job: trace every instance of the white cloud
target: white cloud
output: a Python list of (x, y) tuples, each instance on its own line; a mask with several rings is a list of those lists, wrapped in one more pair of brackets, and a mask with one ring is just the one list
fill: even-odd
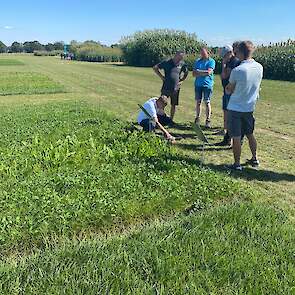
[(11, 26), (6, 25), (6, 26), (3, 27), (4, 29), (9, 30), (13, 29), (15, 27)]

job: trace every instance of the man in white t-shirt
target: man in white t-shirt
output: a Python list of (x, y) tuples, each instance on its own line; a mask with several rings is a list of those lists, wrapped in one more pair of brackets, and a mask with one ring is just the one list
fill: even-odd
[(250, 41), (244, 41), (239, 43), (237, 50), (237, 56), (240, 60), (241, 64), (232, 70), (229, 80), (229, 83), (226, 88), (226, 93), (231, 95), (227, 109), (228, 109), (228, 129), (230, 137), (233, 139), (233, 144), (234, 164), (230, 167), (231, 169), (241, 171), (242, 167), (240, 163), (241, 151), (241, 137), (244, 133), (249, 140), (249, 144), (252, 154), (252, 158), (246, 163), (254, 167), (260, 166), (257, 157), (257, 143), (253, 133), (254, 133), (255, 121), (253, 114), (257, 100), (263, 75), (263, 66), (257, 62), (252, 58), (254, 50), (254, 44)]
[(142, 126), (144, 131), (149, 132), (153, 131), (157, 127), (164, 133), (165, 137), (169, 140), (173, 140), (173, 136), (165, 129), (163, 125), (170, 124), (168, 123), (172, 120), (170, 118), (166, 116), (164, 110), (167, 105), (168, 101), (167, 97), (163, 95), (159, 96), (161, 97), (157, 97), (151, 98), (143, 104), (143, 109), (145, 110), (141, 110), (138, 116), (137, 120), (139, 125)]

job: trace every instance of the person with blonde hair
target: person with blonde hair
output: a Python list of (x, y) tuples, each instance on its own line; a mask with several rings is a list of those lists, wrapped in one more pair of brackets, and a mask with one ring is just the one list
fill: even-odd
[(200, 125), (201, 105), (204, 100), (206, 107), (206, 116), (205, 127), (210, 129), (211, 125), (211, 112), (212, 114), (211, 105), (211, 100), (213, 93), (214, 77), (215, 63), (215, 59), (211, 58), (207, 49), (203, 47), (200, 52), (201, 58), (197, 60), (194, 65), (193, 72), (193, 77), (195, 77), (195, 90), (196, 110), (196, 114), (195, 123)]

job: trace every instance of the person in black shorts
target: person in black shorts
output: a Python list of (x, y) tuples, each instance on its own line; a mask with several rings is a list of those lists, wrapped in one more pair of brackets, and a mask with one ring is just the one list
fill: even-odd
[(240, 65), (240, 60), (234, 55), (233, 51), (233, 47), (231, 45), (227, 45), (223, 47), (222, 46), (220, 54), (222, 58), (222, 71), (221, 75), (223, 90), (222, 104), (222, 108), (224, 113), (224, 137), (223, 141), (217, 144), (219, 146), (223, 146), (230, 145), (231, 143), (231, 139), (228, 133), (227, 122), (227, 117), (228, 113), (227, 108), (230, 98), (230, 94), (227, 94), (225, 91), (226, 86), (229, 84), (229, 78), (232, 70), (238, 66)]
[(226, 93), (231, 95), (228, 106), (227, 105), (228, 115), (227, 126), (229, 134), (233, 142), (233, 146), (234, 164), (228, 167), (233, 170), (242, 171), (241, 160), (241, 139), (242, 135), (246, 135), (248, 139), (250, 149), (252, 154), (252, 158), (246, 161), (246, 165), (250, 165), (253, 167), (258, 167), (260, 163), (257, 157), (257, 142), (254, 135), (255, 123), (255, 119), (253, 114), (259, 94), (261, 82), (263, 77), (263, 66), (253, 59), (253, 55), (255, 48), (254, 44), (250, 41), (241, 41), (237, 48), (237, 56), (241, 62), (239, 66), (233, 69), (230, 76), (228, 84), (225, 89)]
[[(171, 103), (171, 111), (170, 116), (172, 121), (173, 121), (176, 109), (176, 107), (179, 103), (180, 88), (183, 81), (187, 78), (188, 74), (188, 68), (184, 61), (185, 53), (182, 51), (178, 51), (172, 59), (166, 60), (154, 66), (153, 68), (155, 72), (163, 81), (163, 85), (161, 91), (161, 95), (166, 95), (164, 96), (170, 97)], [(161, 70), (165, 71), (163, 76)]]

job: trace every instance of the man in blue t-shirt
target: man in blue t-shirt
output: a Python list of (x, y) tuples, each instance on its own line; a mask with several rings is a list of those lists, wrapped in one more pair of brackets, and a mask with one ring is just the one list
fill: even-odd
[(213, 92), (214, 79), (215, 61), (214, 59), (210, 58), (207, 48), (202, 48), (200, 52), (201, 58), (196, 61), (194, 65), (193, 72), (193, 76), (196, 78), (195, 83), (195, 88), (196, 110), (196, 114), (195, 123), (198, 124), (200, 123), (201, 105), (203, 99), (206, 105), (206, 120), (205, 127), (210, 128), (211, 126), (211, 106), (210, 102)]

